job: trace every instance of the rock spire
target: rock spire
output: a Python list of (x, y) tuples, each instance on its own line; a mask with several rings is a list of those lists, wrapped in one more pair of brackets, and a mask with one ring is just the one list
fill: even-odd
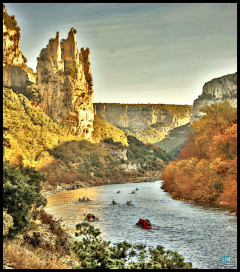
[(90, 69), (90, 65), (89, 58), (90, 50), (82, 48), (80, 54), (77, 48), (76, 39), (76, 31), (73, 27), (68, 34), (68, 38), (60, 41), (59, 32), (56, 33), (56, 37), (49, 40), (49, 44), (42, 50), (38, 59), (37, 70), (37, 84), (39, 88), (39, 92), (41, 99), (42, 108), (46, 114), (58, 123), (67, 124), (74, 135), (82, 136), (87, 139), (91, 140), (91, 134), (93, 130), (93, 119), (94, 119), (92, 98), (93, 100), (92, 81), (92, 75)]

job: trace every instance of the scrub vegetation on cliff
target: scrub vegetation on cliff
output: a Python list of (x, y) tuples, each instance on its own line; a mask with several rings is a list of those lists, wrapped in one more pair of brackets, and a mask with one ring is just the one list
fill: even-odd
[(3, 16), (4, 24), (6, 25), (7, 29), (11, 30), (15, 30), (18, 33), (16, 34), (18, 38), (20, 35), (20, 29), (17, 25), (17, 22), (14, 15), (11, 15), (13, 16), (7, 14), (7, 12), (3, 12)]
[(128, 146), (128, 143), (126, 134), (120, 129), (113, 126), (104, 120), (101, 119), (97, 117), (97, 115), (94, 116), (94, 121), (93, 126), (94, 124), (94, 130), (92, 135), (93, 141), (97, 143), (98, 142), (108, 139), (112, 139), (114, 143), (115, 142), (119, 142), (124, 146)]
[(199, 121), (195, 121), (191, 126), (194, 130), (190, 135), (185, 145), (180, 152), (179, 158), (169, 163), (166, 168), (163, 174), (164, 183), (163, 188), (167, 191), (172, 192), (172, 198), (190, 200), (200, 202), (216, 203), (225, 204), (235, 211), (237, 208), (237, 109), (231, 107), (228, 101), (225, 100), (224, 102), (210, 105), (212, 106), (205, 106), (201, 109), (205, 114)]
[(135, 137), (141, 141), (146, 144), (149, 143), (153, 144), (164, 139), (165, 135), (156, 129), (151, 127), (148, 127), (148, 129), (140, 129), (126, 128), (122, 128), (122, 132), (123, 130), (126, 134), (131, 135)]

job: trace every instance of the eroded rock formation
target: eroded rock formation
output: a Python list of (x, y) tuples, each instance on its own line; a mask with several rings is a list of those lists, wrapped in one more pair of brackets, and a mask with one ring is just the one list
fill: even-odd
[(76, 30), (72, 28), (70, 31), (66, 40), (62, 39), (60, 43), (59, 32), (57, 32), (56, 37), (49, 40), (48, 46), (41, 51), (37, 66), (37, 83), (41, 100), (42, 108), (46, 114), (52, 118), (56, 122), (69, 125), (71, 132), (75, 135), (82, 135), (87, 139), (91, 140), (91, 134), (93, 130), (93, 121), (94, 117), (92, 99), (93, 99), (92, 82), (92, 78), (89, 59), (90, 51), (88, 47), (85, 51), (83, 47), (80, 54), (78, 51), (75, 38)]
[(194, 99), (193, 108), (193, 115), (192, 115), (190, 123), (192, 124), (195, 120), (198, 120), (205, 114), (199, 110), (206, 105), (210, 105), (214, 103), (216, 103), (223, 102), (225, 99), (228, 100), (232, 107), (236, 108), (237, 106), (237, 71), (236, 73), (227, 75), (217, 78), (214, 79), (204, 84), (202, 93), (195, 101)]
[(146, 129), (150, 126), (155, 128), (164, 133), (166, 133), (173, 128), (181, 126), (189, 123), (192, 113), (192, 106), (186, 105), (176, 105), (154, 104), (126, 104), (104, 103), (94, 103), (94, 110), (98, 117), (104, 120), (117, 127), (122, 128)]
[(27, 60), (23, 55), (21, 51), (19, 46), (20, 40), (20, 30), (18, 26), (16, 21), (15, 16), (9, 16), (4, 5), (3, 6), (3, 86), (12, 87), (16, 86), (17, 87), (25, 87), (30, 84), (36, 83), (36, 77), (32, 69), (27, 68), (26, 64)]

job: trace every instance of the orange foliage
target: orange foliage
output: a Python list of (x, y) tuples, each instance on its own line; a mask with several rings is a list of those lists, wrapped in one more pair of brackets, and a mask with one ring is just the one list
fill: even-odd
[(229, 103), (226, 101), (222, 103), (214, 104), (205, 107), (201, 110), (206, 113), (200, 120), (193, 123), (192, 127), (196, 131), (190, 133), (187, 141), (182, 149), (178, 159), (168, 164), (163, 174), (164, 183), (162, 188), (172, 193), (172, 197), (174, 198), (205, 202), (223, 203), (228, 205), (233, 210), (237, 210), (237, 119), (237, 114), (236, 109), (231, 108)]

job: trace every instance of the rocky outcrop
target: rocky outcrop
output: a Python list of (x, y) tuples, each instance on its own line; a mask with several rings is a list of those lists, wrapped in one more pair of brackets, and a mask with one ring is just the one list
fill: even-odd
[(30, 84), (36, 83), (36, 76), (32, 69), (27, 68), (26, 64), (27, 60), (23, 55), (21, 51), (19, 46), (20, 40), (20, 30), (18, 26), (16, 21), (15, 16), (10, 16), (8, 15), (4, 5), (3, 6), (3, 86), (12, 87), (16, 86), (17, 87), (25, 87)]
[(105, 143), (101, 143), (101, 146), (105, 148), (105, 150), (113, 156), (117, 158), (118, 159), (128, 160), (127, 157), (127, 148), (123, 149), (117, 149), (115, 150), (110, 147), (112, 145), (109, 145)]
[(217, 103), (222, 102), (226, 99), (230, 103), (232, 107), (236, 108), (237, 106), (237, 71), (236, 73), (227, 75), (217, 78), (214, 79), (204, 84), (202, 93), (195, 101), (194, 99), (193, 108), (193, 114), (190, 122), (191, 124), (195, 121), (200, 119), (204, 114), (205, 113), (201, 112), (201, 108), (206, 105), (210, 105), (214, 103)]
[[(131, 163), (126, 163), (122, 164), (119, 166), (122, 170), (130, 172), (133, 172), (138, 170), (142, 168), (141, 164), (139, 163), (133, 163), (129, 162)], [(147, 165), (145, 164), (147, 163), (143, 164), (143, 167)]]
[(150, 126), (155, 128), (164, 133), (166, 133), (173, 128), (181, 126), (189, 123), (192, 113), (192, 106), (188, 105), (176, 105), (154, 104), (126, 104), (104, 103), (94, 103), (94, 110), (98, 117), (117, 127), (122, 128), (146, 129)]
[(41, 51), (37, 66), (37, 84), (39, 88), (39, 93), (41, 100), (41, 106), (45, 113), (55, 121), (69, 126), (72, 134), (82, 136), (87, 139), (91, 140), (91, 134), (93, 130), (93, 121), (94, 117), (92, 99), (93, 99), (92, 82), (92, 78), (89, 59), (90, 51), (87, 47), (86, 51), (82, 48), (79, 54), (75, 38), (76, 30), (72, 28), (70, 31), (66, 40), (62, 39), (60, 43), (59, 32), (57, 32), (55, 39), (50, 39), (48, 46)]

